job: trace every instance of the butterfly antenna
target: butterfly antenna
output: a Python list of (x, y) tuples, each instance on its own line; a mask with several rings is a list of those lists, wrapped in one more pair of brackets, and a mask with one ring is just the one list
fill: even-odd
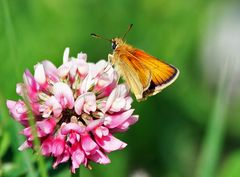
[(101, 36), (94, 33), (91, 33), (90, 35), (95, 38), (102, 39), (108, 41), (108, 42), (112, 42), (112, 40), (110, 39), (105, 38)]
[(124, 34), (122, 38), (123, 40), (127, 34), (131, 29), (133, 25), (134, 24), (130, 24), (127, 30)]

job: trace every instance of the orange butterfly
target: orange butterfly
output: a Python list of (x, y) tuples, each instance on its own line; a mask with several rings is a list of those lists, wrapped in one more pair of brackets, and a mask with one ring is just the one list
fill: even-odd
[(179, 74), (179, 70), (173, 66), (162, 61), (161, 61), (139, 49), (135, 48), (131, 45), (127, 44), (123, 40), (127, 33), (132, 28), (132, 23), (122, 38), (114, 38), (110, 40), (101, 37), (95, 34), (91, 34), (92, 36), (110, 41), (112, 44), (113, 54), (109, 56), (110, 62), (114, 65), (117, 72), (121, 75), (128, 85), (138, 101), (145, 100), (149, 96), (155, 95), (168, 86), (174, 82), (177, 78)]

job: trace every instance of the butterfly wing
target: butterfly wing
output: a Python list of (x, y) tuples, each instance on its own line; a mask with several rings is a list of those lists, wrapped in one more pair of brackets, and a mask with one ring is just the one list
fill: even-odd
[(151, 73), (148, 68), (147, 68), (140, 62), (133, 57), (128, 54), (124, 52), (124, 53), (119, 54), (121, 55), (116, 54), (112, 57), (111, 61), (113, 60), (115, 61), (111, 63), (114, 63), (116, 69), (119, 73), (119, 74), (123, 76), (123, 78), (127, 83), (130, 88), (134, 94), (136, 96), (137, 100), (141, 100), (143, 97), (143, 93), (149, 88), (151, 80)]
[(150, 70), (151, 74), (151, 80), (150, 85), (147, 90), (146, 89), (143, 93), (143, 98), (145, 98), (149, 96), (154, 95), (158, 93), (165, 88), (174, 82), (177, 78), (179, 74), (179, 70), (173, 66), (162, 61), (148, 54), (141, 50), (137, 49), (130, 51), (129, 52), (133, 58), (139, 62), (141, 62), (146, 68)]
[(116, 39), (120, 44), (114, 51), (113, 56), (110, 62), (115, 65), (115, 67), (123, 78), (127, 83), (136, 97), (138, 101), (145, 100), (148, 96), (155, 95), (175, 81), (178, 76), (179, 72), (175, 67), (157, 59), (141, 50), (135, 48), (129, 45), (124, 43), (120, 39)]

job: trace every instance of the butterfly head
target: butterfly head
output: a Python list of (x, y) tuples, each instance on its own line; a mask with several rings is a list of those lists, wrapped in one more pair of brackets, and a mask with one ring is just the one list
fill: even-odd
[(113, 38), (111, 41), (112, 45), (112, 49), (115, 50), (120, 46), (125, 43), (123, 41), (121, 38)]

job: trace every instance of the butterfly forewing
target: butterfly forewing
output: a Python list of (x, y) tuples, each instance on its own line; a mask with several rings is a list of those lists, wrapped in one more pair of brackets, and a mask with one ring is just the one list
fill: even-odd
[(163, 89), (172, 83), (177, 77), (179, 73), (178, 69), (173, 66), (162, 61), (148, 54), (143, 51), (137, 49), (132, 52), (132, 53), (136, 58), (138, 60), (142, 62), (144, 66), (148, 68), (151, 72), (152, 78), (152, 83), (150, 84), (154, 84), (156, 86), (155, 90), (161, 90)]

